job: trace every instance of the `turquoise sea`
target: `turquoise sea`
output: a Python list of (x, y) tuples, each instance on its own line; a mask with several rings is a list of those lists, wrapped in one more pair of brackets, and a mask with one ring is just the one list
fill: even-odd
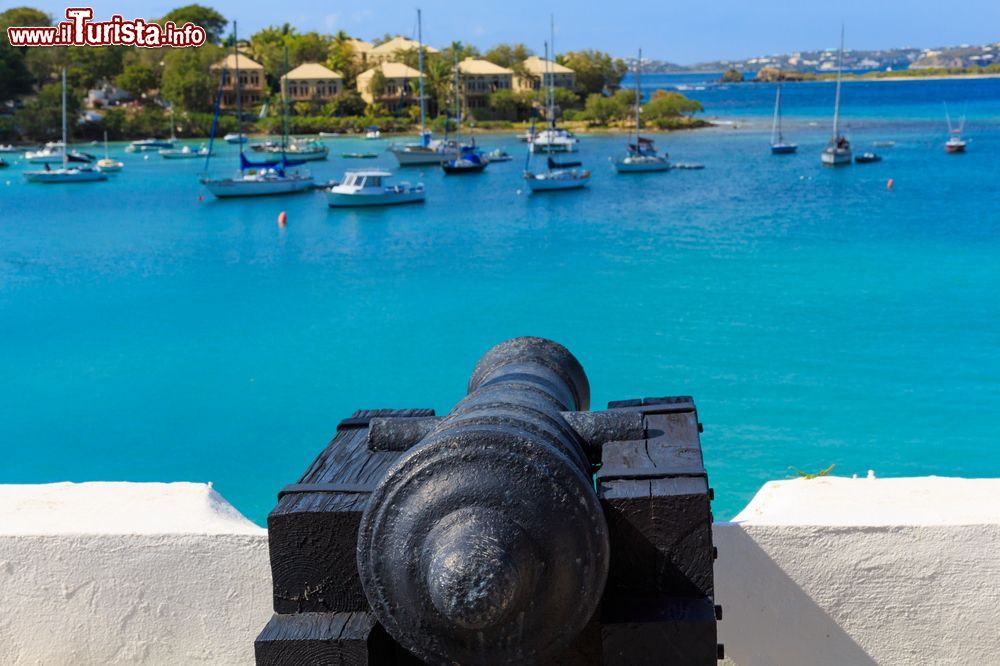
[[(616, 177), (607, 159), (622, 149), (624, 136), (585, 136), (580, 155), (595, 173), (587, 191), (530, 196), (520, 191), (524, 148), (511, 135), (482, 138), (484, 147), (504, 146), (518, 157), (512, 163), (492, 165), (481, 177), (446, 177), (434, 169), (409, 170), (404, 178), (426, 183), (429, 198), (423, 206), (353, 212), (328, 210), (322, 193), (269, 199), (215, 202), (196, 182), (203, 164), (126, 154), (114, 145), (127, 169), (104, 184), (47, 186), (24, 183), (18, 163), (0, 174), (0, 482), (29, 483), (63, 480), (207, 480), (249, 517), (262, 523), (281, 486), (294, 481), (331, 437), (338, 421), (356, 408), (431, 406), (444, 413), (461, 397), (474, 362), (490, 345), (514, 335), (538, 334), (563, 342), (580, 358), (591, 379), (594, 405), (629, 397), (691, 393), (705, 425), (703, 443), (719, 519), (735, 515), (764, 481), (835, 466), (837, 474), (1000, 476), (1000, 80), (845, 84), (843, 116), (856, 151), (892, 139), (881, 164), (824, 170), (818, 160), (829, 131), (833, 84), (808, 83), (785, 86), (786, 135), (801, 146), (797, 156), (773, 157), (767, 152), (773, 86), (713, 86), (704, 75), (644, 78), (647, 89), (683, 85), (706, 106), (705, 116), (732, 124), (660, 137), (674, 161), (704, 163), (705, 170)], [(338, 178), (347, 166), (393, 165), (387, 153), (369, 162), (342, 160), (339, 153), (385, 147), (358, 139), (327, 139), (332, 158), (313, 167), (318, 179)], [(955, 115), (967, 114), (968, 155), (945, 155), (944, 101)], [(228, 173), (235, 165), (235, 149), (224, 145), (212, 170)]]

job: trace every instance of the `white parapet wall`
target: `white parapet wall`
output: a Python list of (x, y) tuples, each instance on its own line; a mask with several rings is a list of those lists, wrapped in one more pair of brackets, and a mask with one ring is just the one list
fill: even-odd
[(61, 483), (57, 484), (0, 486), (0, 663), (7, 666), (25, 664), (64, 665), (109, 664), (252, 664), (254, 639), (271, 615), (271, 600), (266, 531), (249, 522), (208, 485), (187, 483)]
[(716, 601), (725, 608), (719, 630), (729, 663), (750, 666), (806, 664), (813, 666), (1000, 664), (1000, 480), (939, 478), (857, 479), (822, 477), (769, 482), (731, 523), (717, 523), (713, 529), (720, 557), (716, 564)]
[[(768, 482), (734, 522), (716, 524), (716, 591), (724, 612), (719, 628), (729, 662), (745, 666), (908, 664), (995, 664), (1000, 656), (1000, 479), (823, 479)], [(0, 662), (4, 664), (253, 664), (253, 639), (272, 615), (266, 532), (245, 519), (206, 484), (65, 483), (31, 486), (0, 486)]]

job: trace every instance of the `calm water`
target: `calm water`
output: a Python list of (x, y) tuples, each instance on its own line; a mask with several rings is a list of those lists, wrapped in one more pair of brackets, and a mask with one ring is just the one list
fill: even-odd
[[(482, 140), (487, 147), (504, 145), (519, 157), (478, 177), (447, 179), (434, 170), (408, 172), (430, 191), (424, 206), (357, 212), (329, 211), (321, 194), (248, 201), (198, 201), (201, 164), (122, 154), (127, 170), (107, 183), (72, 186), (25, 185), (18, 164), (0, 175), (9, 185), (0, 189), (0, 433), (4, 454), (0, 482), (113, 479), (210, 481), (247, 516), (262, 522), (280, 486), (295, 480), (333, 434), (337, 421), (357, 408), (431, 406), (443, 413), (460, 398), (475, 360), (493, 343), (521, 333), (548, 336), (565, 343), (582, 360), (593, 385), (594, 403), (645, 395), (693, 394), (706, 427), (703, 442), (720, 518), (734, 515), (765, 480), (836, 465), (837, 474), (1000, 476), (1000, 215), (1000, 81), (845, 85), (844, 116), (857, 150), (880, 138), (897, 141), (879, 165), (821, 169), (817, 156), (827, 136), (832, 85), (787, 85), (787, 134), (801, 145), (799, 156), (771, 157), (767, 150), (773, 87), (743, 86), (689, 92), (706, 104), (706, 115), (737, 119), (738, 125), (662, 138), (674, 161), (705, 163), (706, 170), (631, 177), (616, 177), (606, 160), (622, 146), (622, 137), (587, 137), (580, 155), (595, 171), (588, 191), (532, 197), (519, 192), (522, 146), (508, 136)], [(963, 157), (944, 154), (944, 99), (969, 116), (970, 152)], [(334, 178), (354, 162), (335, 157), (313, 169), (321, 179)], [(333, 154), (374, 148), (370, 141), (328, 140)], [(227, 171), (236, 161), (228, 146), (214, 168)], [(691, 81), (677, 77), (651, 81), (651, 87)], [(285, 231), (275, 224), (281, 210), (289, 216)]]

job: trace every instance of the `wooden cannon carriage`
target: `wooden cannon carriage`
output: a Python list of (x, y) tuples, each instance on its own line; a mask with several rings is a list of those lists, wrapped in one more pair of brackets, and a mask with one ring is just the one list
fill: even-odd
[(275, 614), (254, 643), (257, 666), (304, 664), (439, 664), (690, 665), (713, 664), (722, 655), (715, 628), (722, 611), (714, 602), (711, 496), (701, 454), (697, 413), (689, 397), (655, 398), (615, 401), (602, 411), (589, 411), (589, 384), (580, 364), (563, 346), (538, 338), (517, 338), (493, 347), (479, 362), (470, 380), (468, 395), (447, 416), (437, 417), (431, 409), (360, 410), (340, 423), (335, 437), (295, 484), (284, 487), (268, 522)]

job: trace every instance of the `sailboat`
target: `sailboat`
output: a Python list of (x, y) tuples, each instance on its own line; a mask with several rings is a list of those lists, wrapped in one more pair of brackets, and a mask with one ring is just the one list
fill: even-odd
[(821, 161), (823, 165), (834, 166), (849, 165), (852, 161), (852, 153), (849, 141), (840, 133), (839, 124), (839, 115), (842, 78), (842, 69), (844, 45), (844, 29), (842, 25), (840, 48), (838, 58), (835, 103), (835, 109), (833, 121), (833, 132), (828, 147), (821, 153)]
[(65, 66), (62, 70), (62, 168), (51, 169), (46, 162), (44, 170), (30, 171), (23, 172), (28, 182), (45, 183), (70, 183), (99, 181), (109, 179), (106, 175), (93, 169), (89, 166), (69, 167), (69, 162), (66, 102), (66, 71)]
[[(313, 177), (309, 171), (285, 171), (290, 167), (299, 166), (305, 162), (298, 160), (290, 160), (283, 150), (281, 159), (261, 162), (251, 162), (244, 154), (244, 144), (239, 143), (239, 173), (232, 178), (213, 178), (203, 175), (200, 181), (215, 197), (224, 198), (288, 194), (313, 190)], [(242, 106), (239, 71), (239, 58), (237, 46), (236, 25), (234, 20), (233, 49), (234, 55), (238, 134), (243, 135), (242, 120)], [(212, 144), (214, 140), (222, 94), (223, 83), (220, 83), (219, 93), (206, 161), (206, 169), (211, 156)], [(282, 89), (283, 112), (283, 123), (282, 146), (287, 145), (287, 88)], [(285, 52), (285, 65), (286, 75), (288, 70), (287, 46)], [(225, 81), (225, 67), (223, 69), (221, 82)]]
[[(547, 170), (535, 172), (530, 169), (533, 151), (528, 151), (523, 177), (532, 192), (550, 191), (576, 189), (586, 186), (590, 179), (590, 171), (576, 168), (583, 165), (578, 161), (568, 162), (558, 162), (550, 156), (547, 159)], [(537, 115), (537, 110), (533, 109), (532, 116), (531, 137), (532, 145), (537, 138), (535, 130), (535, 122)], [(554, 102), (550, 101), (549, 111), (550, 115), (554, 112), (553, 106)], [(545, 47), (546, 62), (548, 62), (548, 43)], [(544, 76), (548, 79), (548, 65)]]
[(636, 66), (635, 112), (636, 142), (627, 144), (627, 155), (613, 163), (618, 173), (658, 172), (670, 170), (670, 165), (666, 154), (659, 154), (652, 139), (641, 137), (641, 72), (642, 52), (640, 48)]
[(786, 142), (783, 137), (781, 121), (781, 107), (782, 85), (779, 80), (777, 88), (771, 138), (771, 154), (790, 154), (795, 153), (797, 149), (797, 145), (792, 143)]
[(965, 116), (961, 117), (957, 128), (953, 127), (946, 105), (945, 107), (946, 119), (949, 131), (949, 138), (945, 144), (946, 153), (953, 154), (965, 153), (968, 142), (961, 137), (964, 129), (965, 120)]
[[(547, 96), (547, 117), (550, 125), (529, 140), (529, 150), (533, 153), (557, 153), (574, 152), (578, 150), (579, 140), (570, 130), (557, 127), (555, 115), (555, 92), (554, 88), (555, 72), (552, 70), (546, 90)], [(550, 43), (552, 47), (552, 59), (555, 60), (554, 31), (554, 19), (550, 17)], [(554, 70), (554, 63), (550, 63), (546, 55), (545, 71), (548, 75), (551, 66)]]
[[(460, 145), (460, 153), (456, 158), (447, 160), (442, 163), (442, 169), (446, 175), (458, 175), (482, 173), (489, 164), (489, 160), (475, 144), (474, 140), (470, 145)], [(454, 100), (455, 107), (453, 115), (456, 119), (456, 136), (460, 126), (462, 114), (460, 96), (460, 82), (458, 60), (458, 55), (456, 51), (454, 67)], [(446, 118), (446, 137), (449, 118)]]
[(96, 168), (103, 173), (111, 173), (121, 171), (124, 166), (124, 164), (120, 161), (109, 158), (107, 131), (104, 131), (104, 158), (97, 161)]
[(388, 149), (396, 158), (400, 166), (408, 166), (434, 164), (439, 165), (447, 160), (456, 159), (460, 151), (458, 142), (437, 140), (431, 138), (431, 133), (426, 130), (423, 60), (422, 26), (421, 11), (417, 9), (418, 33), (419, 102), (420, 114), (420, 142), (401, 145), (392, 145)]

